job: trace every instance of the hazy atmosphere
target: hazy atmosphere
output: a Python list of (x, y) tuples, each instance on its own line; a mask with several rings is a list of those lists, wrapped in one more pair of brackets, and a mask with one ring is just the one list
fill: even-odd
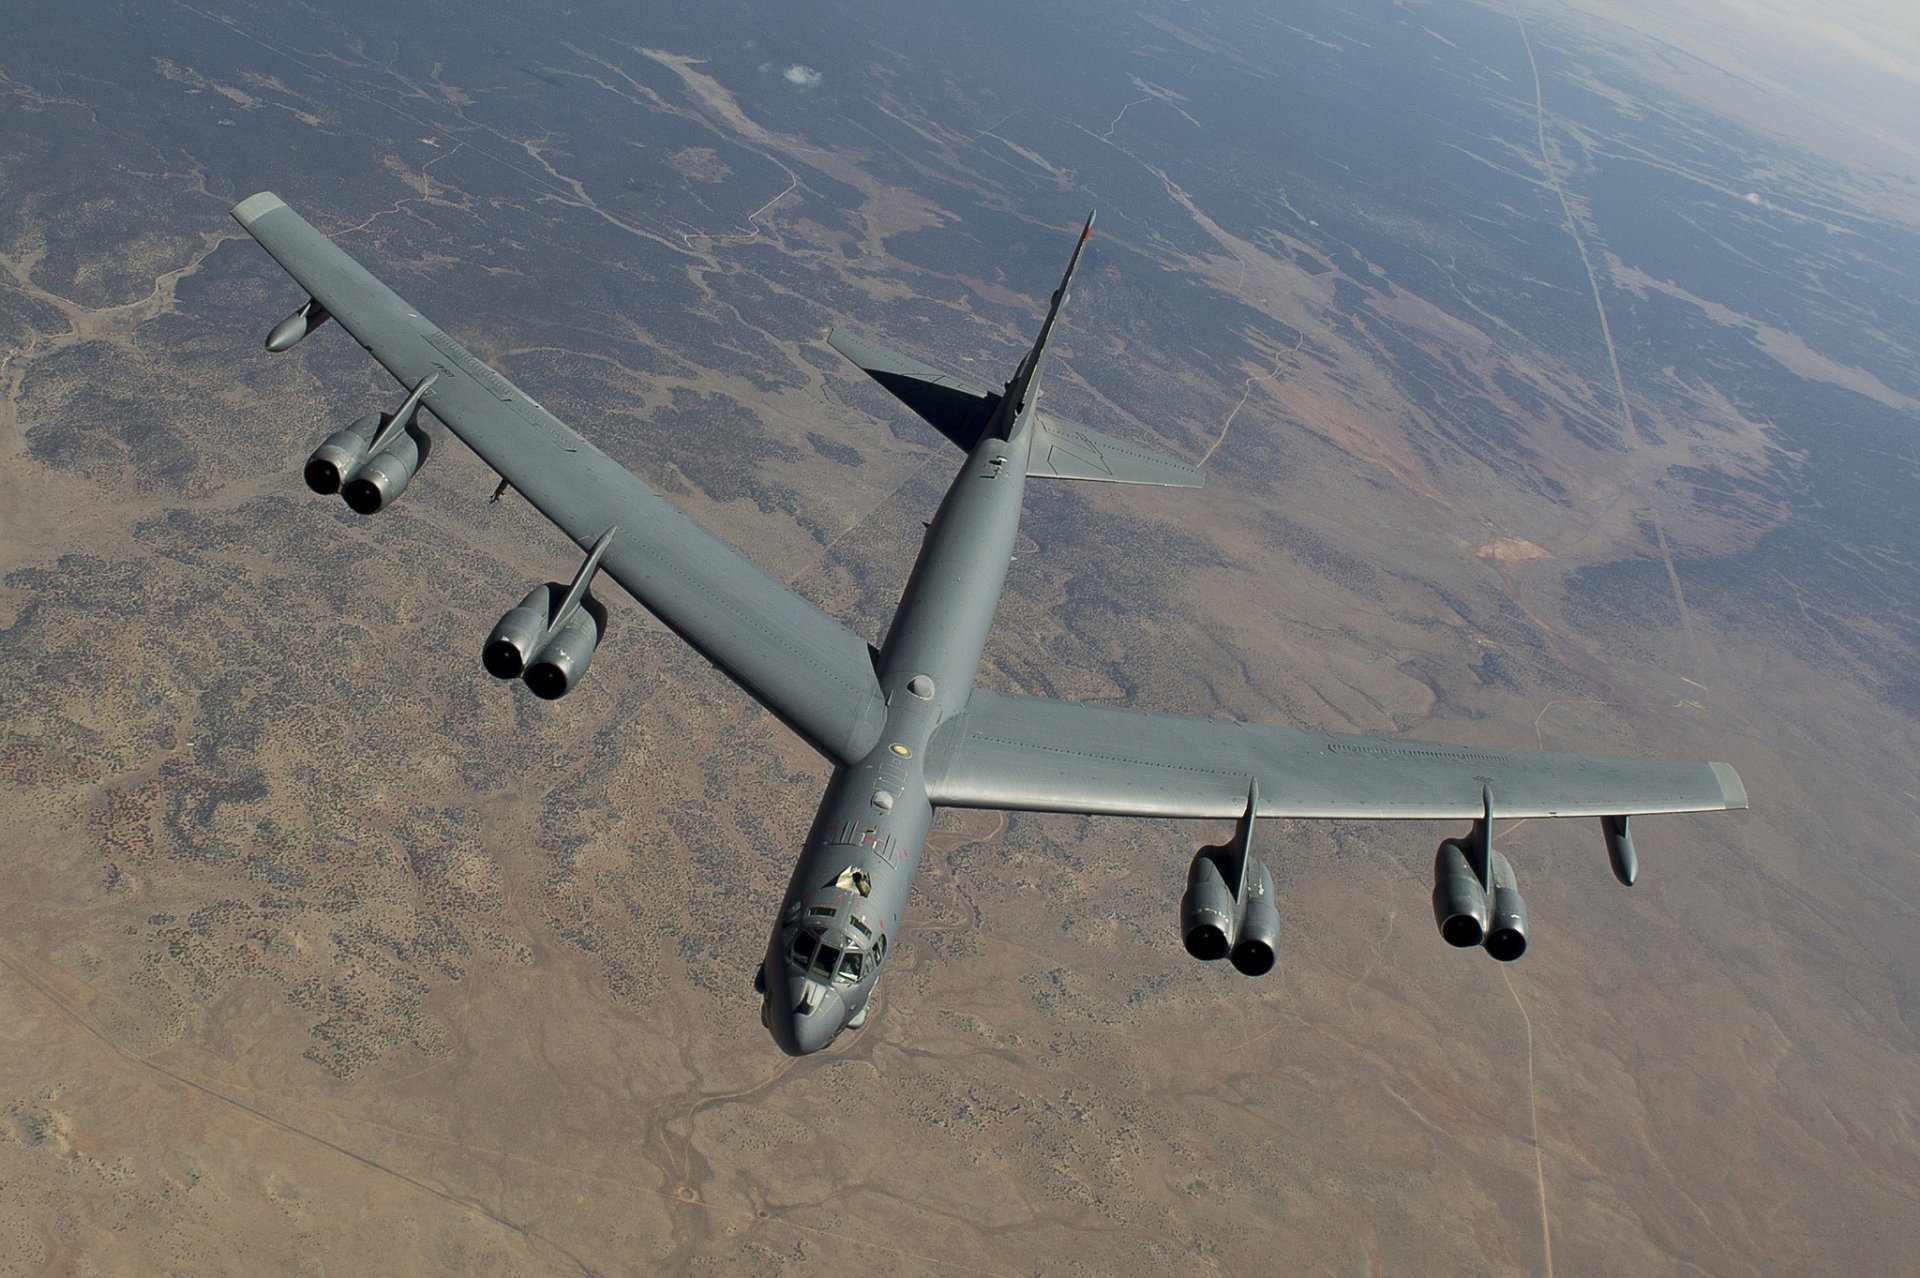
[[(1314, 3), (659, 5), (78, 3), (15, 24), (0, 47), (0, 995), (0, 1273), (1752, 1274), (1904, 1272), (1920, 1242), (1920, 26), (1905, 3)], [(996, 691), (1465, 745), (1731, 761), (1753, 798), (1747, 814), (1635, 818), (1641, 881), (1615, 884), (1595, 821), (1499, 821), (1494, 838), (1526, 879), (1534, 942), (1515, 966), (1447, 949), (1427, 900), (1441, 823), (1261, 822), (1283, 927), (1277, 972), (1257, 982), (1186, 956), (1175, 918), (1190, 856), (1227, 824), (941, 812), (869, 1022), (818, 1057), (786, 1058), (762, 1029), (752, 979), (830, 765), (624, 595), (581, 689), (551, 705), (481, 670), (481, 640), (532, 585), (573, 571), (577, 550), (446, 432), (402, 501), (369, 520), (305, 490), (300, 466), (325, 435), (400, 394), (337, 324), (279, 356), (261, 338), (306, 297), (227, 212), (271, 189), (452, 335), (692, 516), (864, 638), (879, 641), (960, 454), (825, 344), (836, 324), (996, 387), (1031, 341), (1088, 209), (1099, 212), (1048, 367), (1050, 408), (1208, 471), (1202, 490), (1035, 483), (980, 679)]]

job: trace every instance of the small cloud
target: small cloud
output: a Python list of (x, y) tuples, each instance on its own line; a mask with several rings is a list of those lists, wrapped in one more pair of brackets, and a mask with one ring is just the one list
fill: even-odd
[(1763, 204), (1763, 197), (1756, 191), (1750, 191), (1744, 197), (1745, 202), (1757, 206)]
[(823, 80), (822, 74), (813, 68), (797, 63), (786, 68), (783, 73), (784, 78), (790, 83), (802, 89), (811, 89), (817, 87)]

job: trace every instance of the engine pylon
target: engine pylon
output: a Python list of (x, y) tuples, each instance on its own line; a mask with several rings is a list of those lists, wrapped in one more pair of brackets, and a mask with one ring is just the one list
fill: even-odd
[(1194, 856), (1180, 910), (1183, 945), (1194, 958), (1209, 962), (1230, 957), (1236, 969), (1249, 976), (1266, 975), (1275, 965), (1280, 929), (1271, 873), (1251, 852), (1253, 826), (1258, 812), (1257, 782), (1250, 782), (1247, 807), (1229, 843), (1204, 847)]
[(1483, 787), (1483, 813), (1465, 837), (1444, 839), (1436, 853), (1432, 899), (1436, 924), (1445, 942), (1458, 948), (1483, 947), (1500, 962), (1514, 962), (1524, 954), (1528, 941), (1528, 916), (1512, 866), (1505, 856), (1491, 847), (1493, 804), (1490, 788)]

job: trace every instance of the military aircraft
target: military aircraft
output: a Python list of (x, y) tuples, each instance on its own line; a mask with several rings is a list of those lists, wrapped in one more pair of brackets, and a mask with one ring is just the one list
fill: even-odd
[(401, 383), (406, 395), (394, 413), (368, 413), (326, 438), (304, 467), (308, 486), (370, 516), (400, 496), (430, 451), (418, 412), (428, 409), (502, 478), (587, 553), (570, 584), (542, 583), (503, 616), (481, 648), (485, 670), (555, 700), (577, 686), (609, 624), (591, 585), (602, 572), (822, 755), (833, 770), (755, 978), (765, 1024), (786, 1053), (812, 1054), (864, 1022), (938, 807), (1237, 821), (1233, 838), (1194, 855), (1178, 917), (1187, 951), (1257, 977), (1273, 969), (1280, 928), (1272, 875), (1252, 850), (1257, 818), (1468, 820), (1469, 830), (1438, 845), (1432, 903), (1443, 940), (1512, 962), (1527, 948), (1527, 911), (1508, 858), (1490, 846), (1494, 817), (1597, 817), (1615, 876), (1630, 885), (1638, 872), (1629, 816), (1746, 808), (1746, 792), (1731, 766), (1490, 749), (1259, 725), (997, 693), (974, 686), (989, 628), (1006, 578), (1028, 477), (1198, 486), (1199, 470), (1060, 418), (1040, 407), (1040, 382), (1051, 340), (1094, 219), (1089, 216), (1035, 341), (1000, 391), (983, 388), (840, 330), (827, 340), (967, 455), (928, 529), (884, 645), (876, 649), (704, 530), (411, 307), (270, 191), (239, 202), (232, 215), (302, 287), (309, 299), (266, 337), (269, 351), (285, 351), (332, 317)]

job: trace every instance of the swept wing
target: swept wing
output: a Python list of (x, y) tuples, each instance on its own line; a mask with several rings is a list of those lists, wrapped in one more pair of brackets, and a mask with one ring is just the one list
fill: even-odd
[(401, 383), (411, 389), (433, 375), (421, 402), (504, 479), (583, 549), (612, 527), (619, 527), (600, 564), (627, 592), (825, 756), (847, 763), (862, 756), (877, 738), (886, 713), (866, 643), (684, 515), (423, 316), (271, 193), (261, 192), (235, 205), (233, 216), (303, 288)]
[(976, 689), (965, 713), (944, 725), (932, 743), (927, 764), (929, 796), (936, 805), (1069, 813), (1194, 818), (1240, 817), (1246, 810), (1250, 785), (1257, 781), (1259, 817), (1365, 819), (1448, 819), (1481, 817), (1489, 790), (1494, 812), (1501, 817), (1611, 816), (1745, 809), (1747, 794), (1729, 764), (1514, 751), (1318, 732), (993, 693)]

